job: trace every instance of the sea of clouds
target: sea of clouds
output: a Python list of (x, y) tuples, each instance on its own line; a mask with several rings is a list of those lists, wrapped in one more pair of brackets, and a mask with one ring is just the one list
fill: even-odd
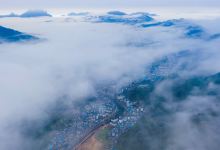
[[(184, 50), (199, 51), (205, 56), (200, 59), (192, 61), (196, 67), (190, 72), (184, 71), (182, 75), (187, 76), (198, 74), (213, 74), (220, 71), (220, 67), (219, 62), (220, 58), (219, 47), (219, 39), (211, 41), (205, 41), (201, 39), (189, 39), (182, 36), (182, 29), (157, 27), (148, 29), (120, 24), (113, 24), (82, 22), (75, 19), (62, 17), (64, 18), (32, 18), (28, 19), (16, 18), (1, 18), (1, 25), (38, 36), (43, 39), (41, 41), (24, 43), (10, 44), (7, 43), (0, 45), (0, 134), (0, 149), (5, 150), (12, 149), (23, 150), (25, 145), (29, 145), (29, 141), (22, 136), (20, 132), (21, 125), (23, 120), (39, 120), (47, 118), (46, 110), (52, 105), (61, 97), (66, 96), (71, 101), (79, 101), (96, 94), (97, 86), (106, 86), (114, 83), (116, 89), (129, 84), (145, 75), (145, 69), (154, 61), (164, 56)], [(204, 19), (193, 21), (203, 26), (209, 33), (216, 33), (220, 31), (218, 27), (220, 22), (220, 19), (210, 20)], [(184, 104), (184, 107), (189, 107), (197, 105), (211, 105), (204, 97), (203, 101), (194, 104), (188, 103)], [(180, 123), (176, 120), (175, 124), (182, 123), (188, 130), (187, 122)], [(185, 111), (178, 113), (176, 117), (183, 116)], [(176, 141), (182, 144), (188, 141)], [(182, 127), (181, 131), (177, 129), (179, 133), (186, 128)]]

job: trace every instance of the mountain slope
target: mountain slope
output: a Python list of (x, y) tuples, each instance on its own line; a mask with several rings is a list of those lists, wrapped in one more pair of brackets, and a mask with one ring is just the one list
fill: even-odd
[(34, 40), (38, 39), (38, 38), (28, 34), (24, 33), (8, 28), (1, 26), (0, 27), (0, 43), (7, 42), (18, 42), (25, 41)]

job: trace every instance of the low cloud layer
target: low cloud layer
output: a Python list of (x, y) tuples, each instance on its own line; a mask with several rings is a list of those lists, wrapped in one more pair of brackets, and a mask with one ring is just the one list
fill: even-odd
[[(184, 50), (200, 50), (209, 56), (204, 58), (198, 62), (200, 67), (195, 69), (191, 74), (198, 74), (202, 72), (207, 74), (211, 74), (220, 70), (219, 65), (208, 65), (212, 62), (218, 62), (219, 58), (218, 49), (218, 40), (210, 41), (206, 43), (200, 39), (187, 39), (182, 36), (183, 30), (175, 28), (167, 28), (159, 27), (147, 29), (138, 27), (119, 24), (91, 23), (87, 22), (79, 22), (73, 18), (65, 19), (66, 18), (38, 19), (22, 19), (16, 18), (14, 19), (6, 19), (2, 20), (4, 26), (28, 33), (32, 33), (45, 40), (38, 43), (2, 44), (0, 51), (0, 82), (2, 86), (0, 88), (0, 130), (1, 134), (0, 139), (0, 149), (24, 149), (25, 141), (28, 143), (27, 139), (22, 139), (20, 133), (20, 125), (23, 120), (36, 120), (41, 119), (47, 116), (45, 112), (53, 103), (61, 97), (65, 96), (71, 101), (79, 101), (96, 94), (96, 86), (115, 85), (116, 89), (128, 84), (131, 82), (140, 78), (145, 74), (146, 67), (156, 60), (166, 55)], [(206, 26), (202, 21), (202, 25)]]

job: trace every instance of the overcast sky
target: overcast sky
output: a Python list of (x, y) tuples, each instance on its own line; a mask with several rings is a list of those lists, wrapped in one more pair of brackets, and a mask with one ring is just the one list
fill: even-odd
[(0, 7), (1, 9), (5, 9), (10, 8), (10, 9), (15, 8), (29, 8), (27, 9), (36, 8), (86, 8), (115, 8), (138, 7), (142, 7), (163, 6), (182, 6), (205, 7), (220, 7), (220, 0), (76, 0), (26, 0), (0, 0)]

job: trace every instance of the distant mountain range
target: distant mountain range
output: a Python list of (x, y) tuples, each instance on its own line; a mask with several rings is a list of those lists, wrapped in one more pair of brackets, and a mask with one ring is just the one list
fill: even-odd
[(185, 37), (190, 38), (198, 38), (207, 40), (211, 40), (216, 39), (220, 37), (220, 34), (215, 34), (211, 35), (206, 32), (202, 27), (191, 22), (185, 19), (172, 19), (174, 20), (161, 21), (152, 23), (144, 24), (140, 25), (145, 28), (156, 27), (173, 27), (185, 29), (184, 30)]
[(80, 13), (74, 12), (72, 12), (67, 15), (69, 16), (84, 16), (89, 15), (89, 12), (78, 12)]
[(136, 24), (149, 22), (154, 21), (154, 18), (150, 15), (152, 14), (141, 12), (129, 14), (123, 13), (125, 12), (115, 11), (111, 11), (109, 12), (105, 15), (98, 16), (92, 19), (96, 20), (94, 21), (97, 22), (114, 23), (120, 23), (133, 25)]
[(174, 28), (178, 28), (182, 30), (183, 30), (183, 37), (188, 38), (200, 39), (207, 40), (214, 40), (220, 38), (220, 33), (212, 34), (207, 33), (205, 29), (189, 20), (185, 19), (176, 19), (160, 21), (155, 19), (154, 16), (156, 16), (155, 14), (151, 14), (146, 12), (139, 12), (127, 14), (127, 13), (119, 11), (110, 11), (103, 15), (96, 15), (98, 16), (93, 15), (87, 16), (85, 17), (86, 21), (90, 22), (99, 23), (116, 23), (130, 25), (134, 25), (138, 27), (147, 28), (159, 27)]
[[(183, 30), (183, 37), (188, 38), (200, 39), (207, 40), (212, 40), (219, 39), (220, 37), (220, 33), (212, 34), (207, 33), (205, 29), (198, 25), (188, 20), (184, 19), (176, 19), (160, 21), (154, 18), (155, 14), (144, 12), (127, 13), (120, 11), (114, 10), (116, 11), (111, 11), (104, 13), (106, 14), (98, 15), (93, 15), (88, 12), (73, 12), (68, 14), (67, 16), (72, 17), (79, 16), (77, 17), (82, 17), (85, 21), (95, 23), (116, 23), (130, 25), (134, 25), (138, 27), (145, 28), (163, 27), (168, 28), (179, 28)], [(26, 40), (31, 38), (32, 37), (33, 39), (33, 36), (29, 35), (16, 31), (13, 30), (9, 32), (6, 28), (2, 27), (1, 28), (0, 38), (7, 41)], [(0, 15), (0, 18), (9, 17), (31, 18), (34, 17), (51, 17), (53, 16), (46, 11), (42, 10), (29, 10), (19, 15), (14, 13), (13, 13), (6, 15)], [(8, 35), (5, 33), (9, 33)]]
[(0, 18), (13, 17), (29, 18), (32, 17), (51, 17), (53, 16), (46, 11), (42, 10), (29, 10), (19, 15), (14, 13), (11, 13), (7, 15), (0, 15)]

